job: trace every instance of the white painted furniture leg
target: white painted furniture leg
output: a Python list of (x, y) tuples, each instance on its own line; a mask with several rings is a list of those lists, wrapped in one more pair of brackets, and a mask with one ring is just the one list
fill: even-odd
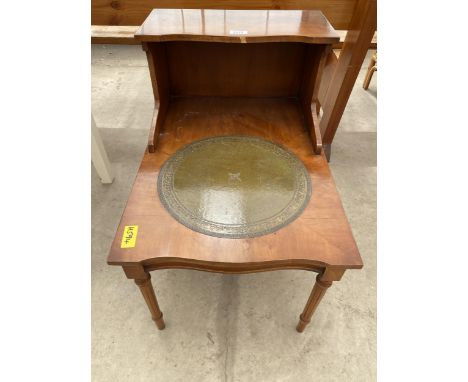
[(112, 183), (114, 178), (111, 168), (109, 160), (98, 129), (96, 126), (93, 115), (91, 113), (91, 118), (92, 152), (92, 161), (95, 168), (100, 178), (102, 183)]

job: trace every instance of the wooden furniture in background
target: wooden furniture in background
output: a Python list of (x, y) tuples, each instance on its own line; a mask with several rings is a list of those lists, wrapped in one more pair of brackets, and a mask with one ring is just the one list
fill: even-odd
[(322, 12), (335, 29), (340, 29), (347, 30), (352, 18), (358, 0), (285, 0), (283, 1), (271, 0), (162, 0), (91, 0), (91, 25), (141, 25), (145, 20), (153, 9), (158, 8), (162, 9), (167, 8), (204, 9), (251, 10), (296, 10), (300, 9), (309, 10), (321, 10)]
[[(136, 41), (131, 37), (134, 29), (130, 26), (140, 25), (153, 8), (251, 9), (262, 9), (266, 11), (274, 9), (290, 9), (321, 10), (335, 28), (343, 31), (341, 37), (346, 34), (342, 45), (343, 51), (338, 59), (330, 49), (326, 63), (326, 70), (328, 74), (323, 76), (320, 86), (317, 103), (317, 109), (322, 109), (321, 124), (323, 144), (329, 161), (332, 142), (361, 66), (369, 47), (376, 47), (371, 43), (376, 42), (374, 35), (376, 28), (376, 0), (291, 0), (279, 2), (274, 0), (140, 0), (115, 0), (110, 2), (106, 0), (92, 0), (92, 6), (93, 42), (110, 43), (130, 43)], [(108, 26), (106, 28), (98, 27), (98, 25)], [(112, 26), (121, 26), (118, 30)]]
[(326, 89), (324, 100), (321, 104), (323, 108), (323, 114), (320, 122), (324, 149), (328, 159), (330, 161), (331, 149), (331, 145), (340, 121), (362, 65), (368, 50), (369, 44), (376, 29), (377, 20), (376, 16), (377, 10), (377, 4), (376, 0), (359, 0), (350, 23), (344, 44), (338, 60), (332, 64), (333, 75), (328, 83), (321, 83)]
[(113, 182), (114, 177), (108, 157), (98, 129), (95, 122), (93, 115), (91, 115), (91, 146), (92, 162), (100, 178), (102, 183), (109, 184)]
[(377, 53), (378, 52), (374, 53), (371, 59), (365, 79), (363, 83), (363, 87), (366, 91), (368, 88), (374, 72), (377, 71)]
[[(265, 21), (265, 11), (204, 11), (203, 18), (192, 17), (180, 18), (180, 10), (154, 10), (136, 34), (147, 54), (156, 105), (148, 150), (144, 156), (108, 257), (108, 264), (121, 266), (128, 278), (136, 281), (159, 330), (165, 327), (163, 316), (151, 285), (149, 271), (168, 268), (181, 268), (233, 274), (290, 269), (302, 269), (318, 273), (317, 279), (297, 326), (297, 331), (302, 332), (316, 309), (327, 288), (335, 281), (340, 280), (346, 270), (362, 268), (362, 261), (348, 223), (325, 156), (320, 149), (321, 136), (315, 106), (321, 74), (331, 45), (340, 39), (320, 11), (273, 11)], [(219, 135), (246, 135), (260, 137), (284, 146), (294, 153), (304, 163), (312, 182), (312, 198), (298, 218), (276, 232), (253, 238), (236, 239), (208, 236), (194, 231), (177, 222), (166, 210), (159, 199), (156, 180), (163, 163), (178, 150), (193, 141)], [(122, 240), (126, 226), (139, 226), (134, 248), (122, 248)], [(218, 12), (226, 16), (222, 23)], [(159, 20), (173, 20), (163, 23)]]

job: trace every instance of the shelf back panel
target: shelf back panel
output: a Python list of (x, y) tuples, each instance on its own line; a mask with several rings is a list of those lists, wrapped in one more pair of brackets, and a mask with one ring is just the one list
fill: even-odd
[[(303, 76), (307, 44), (301, 43), (253, 43), (249, 44), (227, 43), (183, 42), (173, 42), (155, 43), (165, 45), (165, 57), (167, 63), (169, 82), (169, 92), (171, 96), (215, 96), (238, 97), (294, 97), (298, 96)], [(307, 65), (313, 64), (309, 61)]]

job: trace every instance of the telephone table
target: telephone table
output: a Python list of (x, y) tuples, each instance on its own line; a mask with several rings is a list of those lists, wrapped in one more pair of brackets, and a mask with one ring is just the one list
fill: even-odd
[(121, 266), (127, 276), (137, 284), (159, 329), (166, 327), (150, 279), (150, 272), (171, 267), (223, 273), (249, 273), (289, 269), (309, 270), (317, 273), (316, 282), (299, 320), (297, 331), (302, 332), (332, 282), (340, 280), (346, 270), (362, 268), (363, 264), (345, 214), (321, 144), (321, 133), (316, 108), (318, 88), (327, 52), (340, 38), (320, 11), (290, 11), (171, 9), (154, 9), (135, 35), (146, 51), (154, 95), (155, 105), (147, 150), (144, 155), (108, 257), (108, 264)]

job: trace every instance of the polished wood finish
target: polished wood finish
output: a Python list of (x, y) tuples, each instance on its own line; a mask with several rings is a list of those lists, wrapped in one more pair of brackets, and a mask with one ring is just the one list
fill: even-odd
[[(125, 266), (141, 266), (144, 272), (170, 268), (182, 268), (224, 273), (248, 273), (286, 269), (302, 269), (324, 274), (331, 280), (339, 280), (346, 269), (358, 269), (362, 267), (362, 262), (324, 155), (314, 155), (313, 147), (301, 113), (301, 107), (297, 100), (288, 98), (179, 97), (171, 102), (166, 120), (160, 133), (156, 153), (145, 153), (108, 258), (108, 264)], [(190, 230), (173, 219), (161, 204), (157, 194), (156, 181), (161, 166), (170, 155), (188, 143), (208, 136), (237, 134), (258, 136), (283, 145), (300, 157), (308, 170), (312, 181), (313, 192), (311, 201), (301, 216), (286, 227), (274, 233), (251, 239), (223, 239), (204, 235)], [(139, 225), (139, 231), (135, 248), (121, 249), (120, 243), (125, 225)], [(302, 319), (308, 321), (315, 308), (308, 308)], [(141, 278), (140, 274), (126, 273), (129, 278)], [(151, 309), (152, 317), (157, 317)]]
[(310, 295), (303, 312), (299, 318), (299, 322), (296, 328), (297, 332), (303, 332), (303, 331), (310, 321), (311, 317), (315, 311), (324, 295), (327, 289), (332, 285), (332, 281), (322, 281), (320, 273), (316, 278), (316, 282)]
[(309, 45), (307, 48), (305, 60), (304, 71), (301, 88), (299, 93), (299, 97), (307, 126), (308, 126), (310, 133), (313, 147), (316, 154), (320, 154), (322, 149), (322, 142), (317, 113), (318, 96), (321, 77), (325, 64), (328, 53), (330, 50), (330, 45), (325, 45), (315, 46)]
[[(272, 13), (265, 30), (259, 27), (258, 20), (263, 20), (265, 12), (253, 11), (227, 11), (222, 30), (219, 30), (220, 20), (217, 10), (208, 11), (202, 21), (188, 17), (178, 24), (170, 22), (174, 16), (186, 11), (198, 15), (200, 10), (180, 10), (164, 9), (153, 11), (138, 32), (138, 38), (143, 41), (143, 48), (147, 54), (155, 101), (155, 105), (148, 143), (149, 152), (154, 152), (160, 131), (167, 112), (169, 99), (173, 97), (200, 96), (245, 97), (295, 97), (299, 99), (306, 124), (309, 130), (315, 154), (321, 154), (322, 140), (316, 107), (312, 111), (311, 103), (318, 104), (320, 79), (330, 50), (330, 44), (337, 39), (336, 33), (320, 11), (277, 11)], [(227, 36), (225, 32), (232, 29), (247, 31), (247, 36)], [(268, 38), (261, 34), (262, 29)], [(327, 40), (327, 44), (319, 43)]]
[(143, 43), (143, 50), (146, 51), (154, 98), (154, 106), (153, 117), (151, 123), (150, 132), (148, 140), (148, 148), (149, 152), (154, 152), (157, 143), (157, 139), (162, 125), (167, 113), (170, 97), (168, 67), (165, 45), (159, 44), (151, 44)]
[(326, 93), (325, 101), (322, 104), (324, 112), (321, 121), (321, 128), (323, 144), (331, 144), (351, 93), (376, 28), (377, 22), (377, 4), (376, 0), (359, 0), (338, 61)]
[[(180, 41), (145, 41), (143, 46), (147, 53), (154, 93), (156, 110), (153, 119), (151, 143), (143, 158), (108, 257), (108, 264), (122, 266), (128, 278), (137, 280), (155, 322), (163, 326), (162, 315), (148, 277), (148, 272), (168, 268), (182, 268), (224, 273), (246, 273), (287, 269), (303, 269), (320, 273), (320, 283), (313, 291), (302, 317), (303, 327), (309, 319), (319, 301), (320, 287), (329, 282), (340, 280), (345, 270), (362, 268), (362, 262), (325, 157), (321, 150), (320, 128), (317, 113), (318, 84), (331, 44), (305, 43), (286, 38), (266, 43), (200, 42), (197, 38), (187, 41), (185, 34)], [(244, 135), (260, 137), (281, 145), (294, 153), (304, 164), (312, 181), (312, 197), (304, 211), (297, 219), (278, 231), (254, 238), (234, 239), (209, 236), (193, 231), (176, 221), (166, 210), (159, 199), (156, 180), (165, 161), (178, 150), (191, 142), (209, 137), (224, 135)], [(121, 239), (126, 225), (139, 225), (135, 248), (121, 248)], [(316, 41), (313, 35), (308, 35), (309, 41)], [(257, 12), (252, 12), (254, 20)]]
[(320, 110), (322, 103), (324, 105), (327, 92), (334, 74), (338, 61), (338, 57), (337, 51), (330, 50), (327, 54), (324, 66), (320, 83), (319, 88), (317, 99), (318, 103), (318, 107)]
[[(342, 49), (345, 40), (348, 32), (347, 30), (336, 30), (341, 40), (337, 43), (333, 44), (332, 49)], [(369, 46), (368, 49), (377, 49), (377, 31), (375, 31)]]
[(159, 330), (163, 330), (165, 327), (165, 323), (163, 319), (163, 314), (160, 309), (155, 294), (151, 281), (151, 277), (149, 273), (147, 273), (146, 278), (140, 279), (136, 279), (134, 280), (136, 284), (139, 288), (151, 313), (153, 321), (155, 322)]
[[(198, 42), (190, 42), (183, 41), (165, 43), (168, 64), (171, 69), (169, 76), (172, 96), (208, 96), (212, 95), (230, 97), (296, 97), (303, 82), (301, 75), (304, 63), (307, 45), (299, 43), (289, 43), (285, 42), (275, 43), (228, 44), (215, 42), (210, 44)], [(311, 80), (310, 76), (306, 80), (309, 84)]]
[(363, 83), (363, 87), (366, 91), (368, 88), (374, 72), (377, 71), (377, 53), (374, 53), (372, 57), (369, 64), (368, 71), (367, 71), (365, 79)]
[(262, 9), (266, 10), (283, 9), (314, 9), (321, 10), (335, 28), (339, 29), (340, 42), (334, 43), (333, 48), (342, 48), (342, 40), (346, 39), (346, 51), (338, 66), (338, 62), (334, 60), (334, 56), (330, 53), (325, 65), (325, 69), (329, 74), (324, 73), (316, 103), (318, 111), (321, 107), (323, 111), (321, 126), (321, 134), (323, 138), (323, 146), (326, 150), (327, 158), (330, 159), (331, 145), (359, 71), (368, 48), (376, 48), (376, 0), (288, 0), (280, 2), (273, 0), (251, 0), (241, 1), (224, 0), (218, 1), (204, 0), (116, 0), (109, 2), (102, 0), (92, 0), (92, 24), (103, 24), (110, 28), (105, 30), (100, 29), (97, 25), (93, 25), (92, 42), (117, 43), (134, 42), (135, 38), (129, 38), (129, 30), (112, 30), (111, 26), (122, 26), (129, 29), (131, 25), (140, 25), (154, 8), (175, 8), (232, 9)]
[[(124, 25), (91, 25), (91, 44), (128, 44), (130, 45), (139, 44), (141, 43), (133, 37), (141, 25), (134, 26)], [(336, 32), (339, 36), (339, 42), (333, 44), (332, 49), (341, 49), (347, 33), (347, 30), (336, 30)], [(370, 45), (368, 49), (377, 49), (377, 32), (375, 32)]]
[(175, 9), (174, 9), (154, 9), (135, 34), (135, 39), (148, 42), (177, 41), (222, 42), (239, 42), (243, 43), (256, 42), (300, 42), (318, 44), (331, 44), (339, 42), (339, 36), (321, 12), (313, 10), (309, 11), (305, 10), (283, 11), (274, 10), (268, 11), (252, 10), (248, 11), (242, 10)]
[(351, 0), (246, 0), (145, 0), (91, 0), (91, 23), (94, 25), (123, 25), (127, 26), (136, 25), (141, 25), (153, 9), (158, 8), (214, 9), (243, 10), (295, 10), (299, 9), (310, 10), (321, 10), (327, 18), (336, 29), (348, 29), (357, 0)]
[[(151, 270), (182, 265), (199, 269), (210, 266), (210, 270), (235, 273), (244, 272), (246, 263), (263, 270), (286, 268), (317, 270), (328, 268), (360, 268), (362, 263), (348, 224), (332, 177), (325, 159), (322, 155), (314, 155), (312, 144), (301, 113), (301, 106), (297, 100), (288, 98), (177, 97), (172, 100), (162, 129), (160, 133), (156, 153), (145, 153), (108, 258), (110, 264), (121, 265), (142, 263)], [(219, 135), (248, 135), (261, 137), (285, 146), (301, 159), (309, 172), (312, 182), (312, 200), (300, 217), (281, 230), (271, 234), (251, 239), (223, 239), (207, 236), (190, 230), (173, 219), (162, 205), (157, 194), (156, 181), (161, 165), (176, 151), (192, 141)], [(125, 225), (139, 225), (137, 244), (135, 248), (120, 249), (120, 242)]]

